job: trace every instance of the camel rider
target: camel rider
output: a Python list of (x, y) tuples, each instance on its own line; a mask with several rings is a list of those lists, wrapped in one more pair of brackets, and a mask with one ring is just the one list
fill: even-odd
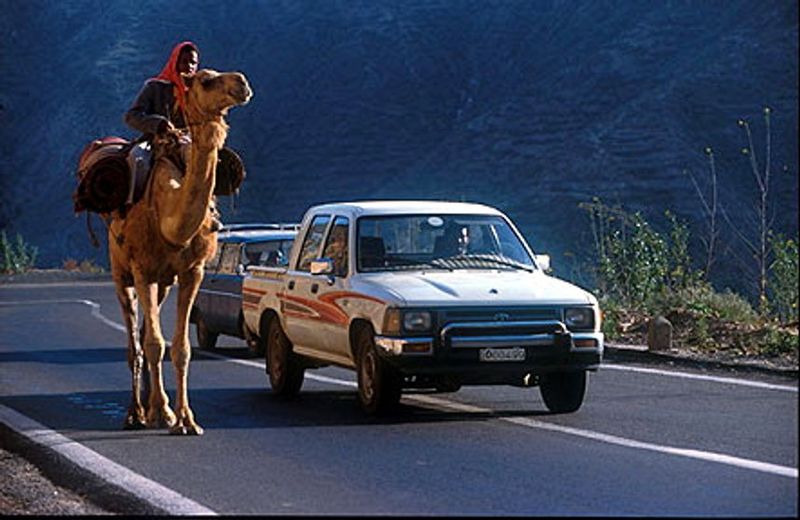
[[(130, 108), (123, 117), (126, 124), (142, 133), (145, 140), (131, 150), (128, 160), (133, 177), (127, 203), (133, 203), (134, 183), (143, 183), (151, 166), (151, 141), (153, 136), (185, 131), (186, 123), (184, 115), (186, 87), (180, 74), (193, 74), (197, 71), (199, 62), (199, 50), (192, 41), (183, 41), (174, 47), (166, 64), (158, 75), (147, 80)], [(212, 210), (214, 219), (212, 228), (221, 229), (216, 210)], [(189, 134), (181, 133), (181, 142), (190, 142)]]

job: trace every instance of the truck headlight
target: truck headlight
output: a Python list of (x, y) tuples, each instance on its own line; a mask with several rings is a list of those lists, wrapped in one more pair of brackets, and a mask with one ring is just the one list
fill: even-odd
[(594, 330), (594, 309), (585, 307), (579, 308), (567, 308), (564, 315), (565, 323), (568, 329), (573, 330)]
[(406, 311), (403, 315), (403, 329), (410, 332), (422, 332), (430, 330), (432, 321), (431, 318), (431, 313), (427, 311)]

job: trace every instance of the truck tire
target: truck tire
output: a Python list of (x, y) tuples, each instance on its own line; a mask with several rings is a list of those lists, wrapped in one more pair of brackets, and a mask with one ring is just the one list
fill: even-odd
[(196, 329), (196, 335), (199, 348), (201, 349), (210, 351), (215, 349), (219, 333), (210, 331), (202, 315), (199, 311), (196, 314), (196, 321), (195, 325)]
[(358, 396), (360, 406), (364, 412), (370, 415), (374, 415), (386, 412), (394, 408), (399, 402), (402, 392), (402, 381), (400, 377), (378, 354), (374, 341), (374, 335), (370, 329), (365, 327), (356, 335)]
[(303, 383), (305, 369), (301, 364), (297, 355), (293, 352), (291, 343), (282, 329), (279, 321), (276, 317), (270, 323), (266, 349), (266, 368), (273, 394), (287, 398), (297, 395)]
[(580, 371), (558, 372), (543, 374), (540, 378), (540, 391), (545, 404), (550, 412), (555, 413), (571, 413), (577, 411), (581, 406), (584, 398), (586, 387), (586, 372), (582, 370)]

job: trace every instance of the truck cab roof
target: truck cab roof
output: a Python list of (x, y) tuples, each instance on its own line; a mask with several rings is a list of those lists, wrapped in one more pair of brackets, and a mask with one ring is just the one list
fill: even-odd
[(401, 214), (461, 214), (504, 215), (496, 209), (482, 204), (461, 202), (426, 200), (378, 200), (376, 201), (358, 201), (324, 204), (313, 207), (310, 211), (315, 214), (326, 213), (350, 214), (354, 216), (379, 215), (390, 214), (394, 215)]

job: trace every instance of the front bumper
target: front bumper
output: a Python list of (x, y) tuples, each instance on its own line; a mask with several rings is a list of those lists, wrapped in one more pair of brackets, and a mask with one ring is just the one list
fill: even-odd
[[(534, 322), (530, 323), (469, 323), (444, 326), (436, 336), (422, 337), (394, 337), (376, 336), (376, 345), (380, 354), (388, 363), (407, 376), (443, 376), (454, 377), (465, 384), (518, 384), (529, 375), (536, 375), (557, 371), (582, 370), (596, 370), (602, 361), (604, 337), (600, 332), (569, 332), (561, 322)], [(513, 360), (506, 360), (507, 354), (513, 354)]]

